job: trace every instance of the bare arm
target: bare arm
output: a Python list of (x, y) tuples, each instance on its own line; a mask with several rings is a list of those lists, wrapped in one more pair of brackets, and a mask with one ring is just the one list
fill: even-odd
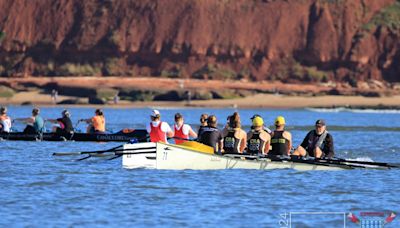
[(190, 126), (189, 132), (189, 136), (193, 138), (197, 138), (198, 136), (196, 132), (195, 133), (191, 127)]
[(35, 121), (33, 117), (30, 117), (26, 118), (17, 118), (13, 120), (16, 121), (17, 121), (25, 123), (34, 123), (34, 121)]
[(58, 120), (56, 119), (46, 119), (46, 122), (57, 123), (58, 123)]
[(239, 147), (240, 151), (238, 152), (243, 153), (244, 150), (246, 146), (247, 142), (247, 135), (245, 131), (244, 133), (243, 129), (241, 133), (242, 135), (242, 139), (240, 143), (240, 149)]
[(88, 124), (92, 123), (92, 119), (90, 118), (88, 119), (81, 119), (78, 121), (82, 122), (86, 122)]
[(263, 154), (268, 154), (268, 153), (270, 149), (270, 145), (271, 137), (268, 133), (266, 134), (265, 135), (265, 144), (266, 142), (264, 149)]
[(172, 131), (170, 131), (166, 133), (168, 135), (166, 136), (170, 138), (174, 137), (174, 132)]
[(287, 155), (290, 155), (290, 153), (292, 146), (292, 137), (291, 133), (285, 131), (284, 134), (285, 134), (284, 136), (288, 141), (288, 150)]

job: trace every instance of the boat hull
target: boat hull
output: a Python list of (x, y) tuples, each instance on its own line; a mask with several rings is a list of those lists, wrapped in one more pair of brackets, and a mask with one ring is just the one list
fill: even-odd
[(341, 167), (318, 164), (311, 164), (286, 161), (272, 161), (269, 159), (252, 159), (238, 158), (200, 152), (175, 145), (160, 143), (140, 143), (138, 144), (127, 144), (123, 147), (128, 151), (135, 150), (140, 150), (145, 151), (145, 148), (154, 148), (147, 153), (133, 154), (124, 154), (122, 159), (123, 167), (128, 169), (137, 168), (166, 169), (164, 170), (183, 170), (187, 169), (194, 170), (209, 170), (232, 169), (259, 169), (263, 170), (280, 169), (313, 170), (339, 170), (348, 169), (345, 167)]
[(101, 134), (73, 133), (75, 134), (62, 134), (62, 135), (54, 133), (32, 134), (27, 134), (20, 132), (0, 133), (0, 138), (4, 140), (9, 140), (30, 141), (83, 141), (106, 142), (110, 141), (123, 142), (127, 142), (133, 139), (138, 139), (139, 142), (143, 142), (147, 141), (147, 130), (138, 129), (128, 133)]

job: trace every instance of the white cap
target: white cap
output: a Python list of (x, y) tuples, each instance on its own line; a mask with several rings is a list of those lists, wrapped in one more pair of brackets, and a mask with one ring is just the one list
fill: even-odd
[(152, 117), (159, 117), (160, 116), (160, 112), (157, 110), (153, 110), (151, 114)]

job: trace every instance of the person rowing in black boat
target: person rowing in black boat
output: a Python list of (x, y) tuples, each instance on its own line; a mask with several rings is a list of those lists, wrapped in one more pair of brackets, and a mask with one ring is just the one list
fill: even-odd
[(57, 124), (59, 124), (59, 126), (54, 126), (52, 130), (54, 132), (61, 135), (69, 134), (73, 134), (74, 131), (72, 122), (70, 118), (70, 112), (69, 114), (68, 110), (63, 110), (61, 114), (62, 114), (62, 117), (57, 119), (47, 119), (46, 121)]
[(334, 156), (334, 149), (333, 138), (331, 134), (327, 130), (325, 120), (320, 119), (315, 122), (315, 130), (310, 131), (306, 136), (300, 146), (294, 151), (293, 155), (302, 156), (309, 156), (317, 158), (324, 158), (322, 157), (333, 158)]
[(0, 107), (0, 132), (10, 132), (11, 130), (12, 123), (11, 119), (7, 114), (7, 108), (5, 107)]
[(95, 112), (95, 116), (91, 117), (93, 118), (85, 119), (80, 119), (79, 121), (85, 122), (88, 124), (89, 124), (87, 128), (87, 133), (96, 134), (101, 134), (105, 133), (105, 128), (106, 130), (105, 123), (106, 125), (105, 118), (103, 111), (100, 109), (96, 109)]
[(23, 131), (23, 133), (30, 134), (35, 134), (42, 133), (44, 129), (44, 122), (43, 118), (39, 115), (40, 113), (40, 109), (35, 107), (32, 111), (32, 116), (27, 118), (17, 118), (13, 120), (16, 121), (22, 122), (27, 124), (27, 125)]

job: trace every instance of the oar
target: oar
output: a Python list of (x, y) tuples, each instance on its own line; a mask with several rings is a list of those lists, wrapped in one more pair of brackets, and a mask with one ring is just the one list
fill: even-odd
[(75, 130), (73, 131), (77, 131), (77, 128), (79, 124), (81, 121), (82, 120), (78, 120), (73, 129)]
[[(346, 163), (358, 164), (367, 165), (380, 166), (384, 166), (396, 168), (400, 168), (398, 164), (394, 164), (379, 162), (364, 161), (350, 160), (338, 158), (334, 158), (329, 160), (330, 161), (336, 161)], [(323, 162), (323, 161), (327, 159), (318, 159)]]
[(73, 152), (56, 152), (51, 155), (55, 156), (59, 156), (76, 155), (88, 154), (95, 153), (103, 153), (112, 152), (119, 149), (120, 148), (121, 148), (125, 145), (119, 145), (119, 146), (106, 150), (89, 151)]
[[(155, 147), (150, 147), (146, 148), (138, 148), (120, 149), (115, 149), (115, 148), (107, 150), (90, 151), (72, 152), (57, 152), (53, 153), (53, 156), (66, 156), (73, 155), (98, 154), (110, 153), (119, 154), (132, 154), (130, 153), (123, 153), (125, 151), (133, 151), (149, 149), (155, 149)], [(122, 153), (118, 153), (118, 152), (122, 152)]]
[(88, 156), (74, 160), (77, 161), (81, 161), (87, 159), (91, 157), (91, 155), (88, 155)]
[(184, 138), (178, 137), (174, 137), (176, 136), (167, 138), (168, 139), (175, 139), (189, 141), (197, 141), (197, 138), (191, 139)]
[[(372, 166), (384, 168), (400, 168), (400, 166), (393, 164), (376, 162), (360, 161), (351, 161), (344, 159), (337, 158), (331, 159), (318, 159), (320, 158), (304, 159), (300, 158), (297, 156), (292, 156), (289, 158), (280, 158), (278, 157), (274, 159), (283, 159), (288, 161), (297, 162), (306, 162), (312, 164), (324, 165), (322, 164), (330, 165), (343, 166), (347, 166), (355, 168), (368, 168), (368, 166)], [(271, 158), (271, 160), (273, 159), (275, 158)]]
[(348, 160), (342, 159), (314, 159), (316, 158), (310, 159), (306, 159), (295, 156), (287, 157), (289, 156), (275, 156), (261, 155), (241, 154), (224, 154), (224, 156), (232, 157), (236, 158), (257, 159), (271, 159), (271, 161), (286, 161), (298, 163), (302, 163), (319, 165), (330, 166), (334, 166), (346, 168), (369, 168), (369, 166), (373, 166), (383, 168), (400, 168), (400, 166), (396, 164), (383, 163), (377, 162), (357, 161), (353, 162)]
[[(51, 155), (56, 156), (64, 156), (73, 155), (92, 154), (97, 154), (114, 152), (119, 151), (124, 151), (123, 149), (121, 150), (118, 149), (122, 148), (126, 144), (121, 144), (123, 145), (116, 146), (116, 147), (105, 150), (90, 151), (72, 152), (56, 152)], [(136, 138), (131, 139), (129, 143), (132, 144), (137, 143), (150, 137), (148, 136), (138, 139)], [(128, 150), (132, 150), (130, 149), (125, 149)]]

